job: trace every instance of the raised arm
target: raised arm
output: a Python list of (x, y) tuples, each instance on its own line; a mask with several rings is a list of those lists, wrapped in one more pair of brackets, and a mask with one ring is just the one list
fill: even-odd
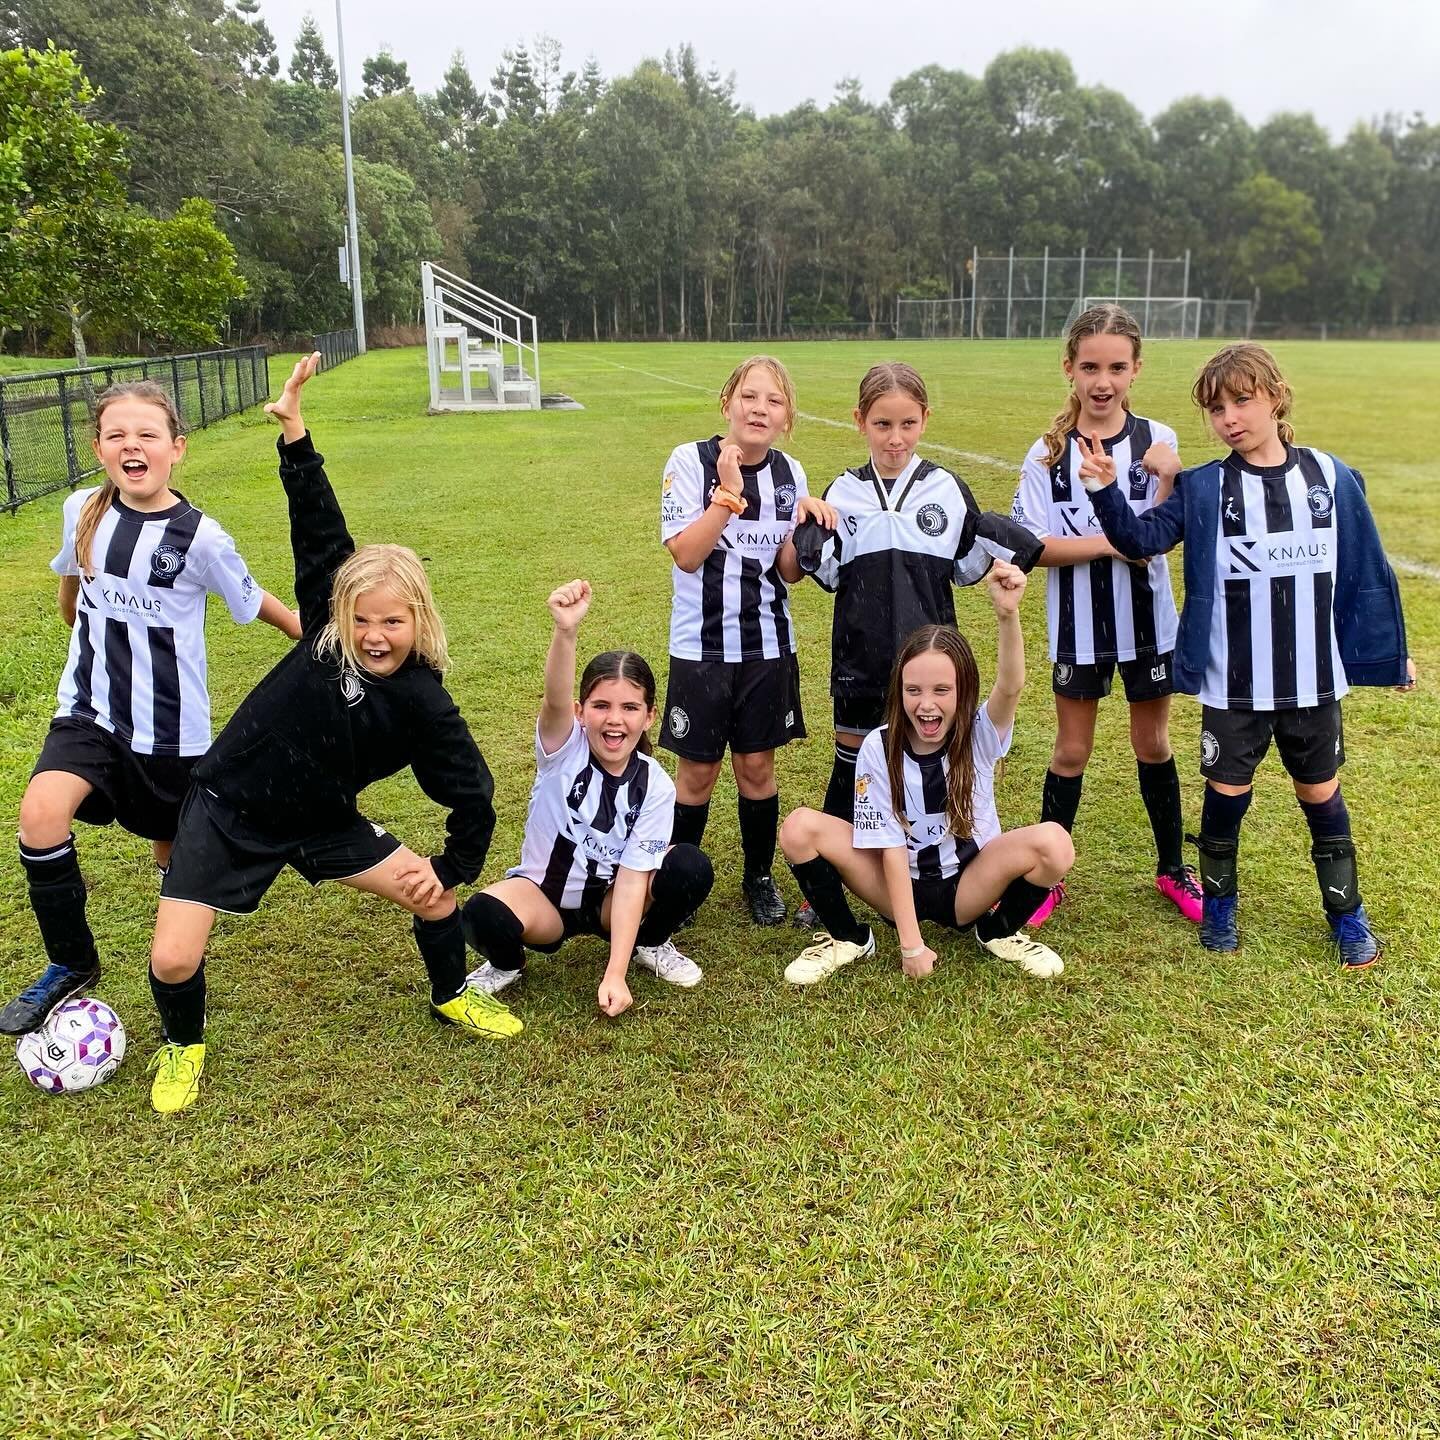
[(554, 754), (571, 735), (575, 721), (576, 635), (590, 605), (592, 591), (588, 580), (576, 579), (555, 589), (547, 599), (547, 606), (553, 618), (554, 627), (545, 665), (544, 695), (539, 720), (539, 734), (542, 746), (547, 754)]
[(315, 449), (300, 412), (301, 387), (315, 374), (321, 358), (317, 352), (297, 363), (278, 400), (266, 405), (264, 410), (280, 423), (283, 435), (278, 443), (281, 479), (289, 504), (292, 549), (296, 568), (295, 589), (303, 634), (312, 634), (328, 622), (333, 574), (356, 548), (324, 469), (323, 457)]
[(997, 619), (997, 659), (995, 680), (985, 707), (997, 732), (1004, 735), (1013, 724), (1026, 673), (1023, 636), (1018, 611), (1027, 581), (1027, 576), (1014, 565), (997, 561), (988, 578), (989, 595)]

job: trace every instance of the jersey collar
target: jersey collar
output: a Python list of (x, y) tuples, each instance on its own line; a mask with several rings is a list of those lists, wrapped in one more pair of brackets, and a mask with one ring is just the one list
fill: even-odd
[(176, 503), (164, 509), (155, 511), (141, 511), (127, 505), (118, 494), (112, 498), (111, 505), (119, 514), (141, 523), (167, 521), (177, 517), (192, 508), (190, 502), (179, 492), (174, 492), (177, 498)]

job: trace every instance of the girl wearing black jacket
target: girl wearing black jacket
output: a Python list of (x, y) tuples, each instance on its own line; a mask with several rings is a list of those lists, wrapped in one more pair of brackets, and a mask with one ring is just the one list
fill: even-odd
[[(300, 390), (318, 366), (318, 353), (297, 364), (279, 401), (265, 407), (281, 423), (280, 474), (288, 498), (302, 638), (241, 705), (193, 774), (159, 908), (149, 978), (167, 1041), (154, 1059), (153, 1105), (168, 1114), (194, 1102), (204, 1061), (204, 949), (217, 911), (250, 914), (287, 863), (313, 883), (333, 879), (391, 900), (413, 913), (416, 942), (429, 973), (432, 1009), (440, 1019), (478, 1034), (507, 1037), (520, 1033), (522, 1023), (494, 998), (465, 988), (466, 954), (453, 887), (474, 881), (482, 868), (494, 825), (492, 776), (441, 678), (447, 659), (444, 631), (418, 556), (404, 547), (374, 544), (357, 550), (300, 414)], [(409, 765), (427, 796), (450, 808), (444, 852), (427, 860), (362, 816), (356, 802), (361, 789)]]

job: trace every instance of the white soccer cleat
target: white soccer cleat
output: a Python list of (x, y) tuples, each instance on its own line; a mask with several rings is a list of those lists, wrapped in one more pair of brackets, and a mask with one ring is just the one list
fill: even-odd
[(467, 975), (466, 986), (475, 991), (492, 996), (497, 994), (524, 974), (522, 969), (506, 970), (497, 968), (487, 959), (478, 967)]
[(1052, 979), (1063, 973), (1064, 965), (1060, 957), (1048, 947), (1017, 931), (1014, 935), (988, 940), (978, 940), (982, 947), (999, 958), (1015, 963), (1023, 973), (1037, 979)]
[(875, 954), (874, 932), (867, 930), (864, 942), (860, 943), (837, 940), (824, 930), (814, 934), (815, 943), (808, 947), (785, 968), (784, 977), (787, 982), (798, 985), (811, 985), (823, 980), (845, 965)]
[(633, 964), (651, 973), (661, 980), (685, 988), (692, 988), (700, 983), (704, 972), (693, 960), (678, 951), (672, 940), (668, 940), (657, 946), (636, 946), (633, 957)]

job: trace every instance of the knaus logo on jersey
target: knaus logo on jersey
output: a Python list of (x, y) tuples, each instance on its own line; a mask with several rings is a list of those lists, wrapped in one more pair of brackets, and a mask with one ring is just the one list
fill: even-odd
[(750, 558), (768, 560), (785, 542), (790, 536), (791, 528), (789, 524), (769, 526), (748, 522), (738, 515), (729, 521), (723, 533), (724, 538), (731, 549)]
[(159, 620), (162, 614), (163, 604), (161, 597), (137, 595), (110, 581), (98, 587), (100, 596), (111, 611), (133, 618)]
[(1058, 507), (1061, 537), (1086, 537), (1100, 532), (1101, 528), (1097, 516), (1088, 504), (1065, 504)]
[(587, 829), (583, 835), (580, 847), (587, 858), (603, 863), (612, 865), (619, 862), (624, 850), (624, 843), (612, 843), (607, 836), (598, 836), (591, 830)]
[(1332, 568), (1329, 535), (1307, 531), (1279, 533), (1253, 538), (1238, 536), (1228, 537), (1227, 574), (1232, 577), (1282, 577), (1290, 575), (1328, 571)]

